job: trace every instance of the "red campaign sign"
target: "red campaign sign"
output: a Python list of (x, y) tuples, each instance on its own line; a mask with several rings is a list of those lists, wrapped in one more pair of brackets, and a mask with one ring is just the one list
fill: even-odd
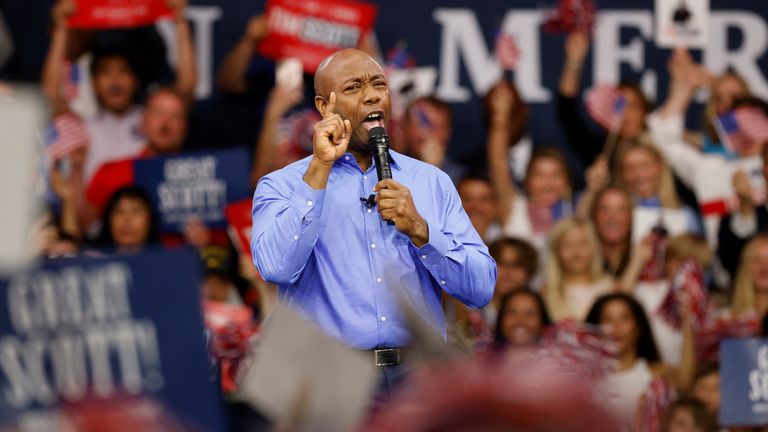
[(373, 27), (378, 10), (375, 5), (351, 0), (268, 0), (266, 7), (268, 22), (268, 36), (259, 44), (258, 49), (262, 55), (277, 60), (294, 57), (300, 59), (306, 72), (313, 74), (319, 64), (325, 57), (342, 48), (359, 46), (364, 37)]
[(104, 29), (134, 27), (152, 24), (160, 19), (173, 16), (173, 11), (167, 6), (167, 0), (76, 0), (76, 12), (68, 21), (68, 26), (72, 28)]
[(245, 199), (226, 206), (225, 213), (228, 224), (228, 232), (233, 243), (236, 248), (241, 255), (245, 255), (251, 257), (250, 247), (250, 243), (252, 227), (252, 216), (251, 209), (252, 201), (249, 199)]

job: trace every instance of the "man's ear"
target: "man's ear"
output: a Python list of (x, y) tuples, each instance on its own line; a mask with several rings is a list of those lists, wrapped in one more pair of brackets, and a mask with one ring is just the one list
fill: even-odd
[(325, 117), (324, 116), (325, 110), (328, 102), (326, 98), (320, 95), (316, 95), (314, 99), (316, 109), (320, 112), (321, 116)]

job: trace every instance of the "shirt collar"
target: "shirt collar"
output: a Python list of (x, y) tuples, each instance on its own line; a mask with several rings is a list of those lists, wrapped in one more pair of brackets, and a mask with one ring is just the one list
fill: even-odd
[(636, 197), (636, 204), (640, 206), (651, 207), (661, 207), (661, 201), (659, 197), (647, 197), (649, 198)]
[[(405, 156), (391, 149), (389, 151), (389, 157), (390, 163), (393, 169), (400, 170), (405, 159)], [(340, 158), (336, 162), (336, 163), (349, 165), (354, 167), (358, 167), (354, 156), (351, 152), (347, 152)]]

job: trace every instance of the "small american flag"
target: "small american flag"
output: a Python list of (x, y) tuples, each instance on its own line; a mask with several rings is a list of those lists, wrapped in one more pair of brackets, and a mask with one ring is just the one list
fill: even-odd
[(416, 66), (416, 61), (414, 57), (409, 54), (406, 48), (406, 44), (404, 42), (400, 42), (387, 53), (387, 65), (394, 69), (410, 69)]
[(589, 115), (599, 124), (604, 128), (612, 132), (618, 131), (621, 125), (625, 106), (625, 99), (619, 89), (614, 86), (606, 84), (598, 84), (586, 93), (586, 105)]
[(78, 148), (90, 145), (90, 139), (86, 127), (79, 117), (71, 113), (66, 113), (57, 116), (53, 119), (53, 123), (48, 130), (46, 151), (46, 155), (49, 161), (53, 162), (65, 156)]
[(648, 432), (658, 432), (662, 430), (662, 422), (664, 412), (671, 402), (676, 399), (676, 394), (673, 388), (661, 377), (656, 377), (651, 382), (639, 403), (639, 415), (636, 421), (641, 423), (636, 425), (635, 430), (642, 430)]
[(768, 120), (762, 110), (756, 107), (742, 107), (726, 113), (718, 117), (721, 139), (728, 150), (732, 152), (736, 152), (740, 149), (747, 147), (750, 143), (765, 143), (768, 139)]
[(500, 29), (497, 33), (494, 48), (494, 54), (499, 65), (501, 65), (504, 70), (512, 71), (516, 69), (520, 58), (520, 50), (513, 36), (509, 33)]
[(64, 73), (61, 80), (62, 92), (65, 99), (70, 102), (78, 98), (79, 92), (79, 87), (81, 79), (80, 74), (79, 65), (65, 60), (61, 63), (62, 70)]
[(699, 328), (704, 325), (708, 309), (709, 299), (704, 283), (704, 279), (703, 270), (700, 264), (692, 258), (688, 258), (683, 263), (677, 273), (673, 276), (670, 289), (656, 313), (668, 324), (672, 327), (678, 330), (682, 328), (682, 315), (680, 309), (679, 293), (684, 291), (688, 296), (694, 325)]
[(548, 17), (544, 25), (545, 30), (552, 33), (570, 33), (576, 31), (580, 31), (589, 34), (591, 34), (595, 19), (597, 9), (591, 0), (558, 0), (556, 8), (550, 12)]

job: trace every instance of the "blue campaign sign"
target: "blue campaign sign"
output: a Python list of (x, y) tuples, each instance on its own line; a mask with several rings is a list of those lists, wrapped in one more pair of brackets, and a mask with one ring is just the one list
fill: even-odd
[(720, 346), (721, 406), (719, 414), (721, 426), (755, 426), (768, 424), (768, 338), (749, 338), (747, 339), (729, 339), (722, 341)]
[(225, 209), (226, 205), (249, 197), (249, 159), (247, 149), (238, 149), (213, 152), (196, 152), (170, 157), (164, 157), (138, 160), (134, 162), (135, 181), (137, 185), (145, 188), (153, 200), (159, 213), (161, 231), (167, 232), (180, 231), (183, 224), (189, 218), (196, 217), (208, 226), (222, 228), (226, 227)]
[(222, 430), (222, 420), (219, 392), (206, 349), (198, 290), (199, 260), (191, 249), (170, 251), (153, 251), (127, 256), (62, 260), (0, 279), (0, 429), (28, 430), (27, 425), (36, 425), (36, 430), (99, 430), (100, 421), (123, 422), (126, 430)]

